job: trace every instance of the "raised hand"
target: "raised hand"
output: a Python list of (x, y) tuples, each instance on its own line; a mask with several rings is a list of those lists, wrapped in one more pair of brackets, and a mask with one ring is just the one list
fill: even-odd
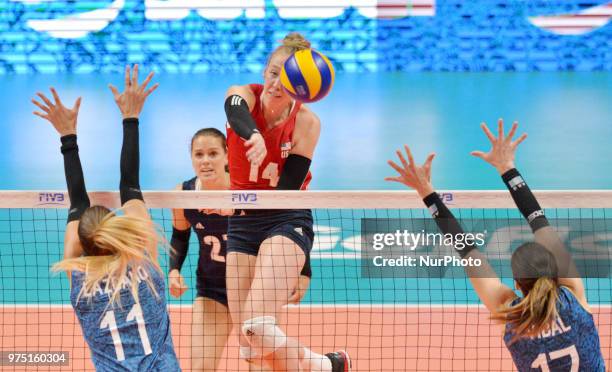
[(81, 102), (81, 97), (78, 97), (71, 109), (66, 108), (61, 101), (55, 89), (51, 86), (50, 90), (54, 98), (54, 104), (42, 93), (40, 92), (35, 93), (44, 103), (39, 102), (35, 99), (31, 99), (32, 103), (42, 110), (42, 112), (38, 111), (32, 113), (50, 122), (56, 130), (62, 137), (71, 134), (76, 134), (77, 118)]
[(507, 171), (515, 167), (514, 158), (515, 160), (515, 151), (519, 144), (525, 140), (528, 134), (523, 134), (514, 141), (512, 140), (518, 127), (518, 122), (514, 122), (510, 131), (506, 137), (504, 134), (503, 119), (498, 119), (498, 135), (496, 138), (483, 121), (481, 127), (493, 146), (492, 147), (489, 152), (485, 153), (482, 151), (472, 151), (471, 155), (475, 156), (482, 159), (496, 168), (499, 174), (503, 174)]
[(402, 165), (401, 167), (391, 160), (388, 161), (388, 164), (399, 173), (399, 176), (385, 178), (385, 181), (398, 182), (416, 190), (419, 195), (423, 198), (430, 194), (434, 191), (431, 182), (431, 165), (436, 153), (430, 153), (422, 166), (416, 166), (414, 160), (408, 145), (403, 145), (408, 159), (408, 163), (399, 149), (396, 153)]
[(131, 118), (138, 118), (147, 98), (160, 85), (157, 83), (147, 90), (147, 86), (155, 73), (151, 72), (145, 79), (142, 84), (138, 85), (138, 65), (136, 64), (131, 72), (130, 65), (126, 66), (125, 75), (125, 89), (121, 94), (116, 87), (109, 83), (109, 87), (120, 110), (124, 119)]

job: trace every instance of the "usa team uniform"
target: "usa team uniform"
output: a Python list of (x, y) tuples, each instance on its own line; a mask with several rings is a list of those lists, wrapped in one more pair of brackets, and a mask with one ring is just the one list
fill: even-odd
[[(184, 209), (184, 216), (196, 233), (199, 244), (199, 252), (198, 267), (196, 273), (196, 280), (197, 296), (209, 298), (227, 306), (227, 294), (225, 278), (226, 272), (226, 268), (225, 259), (227, 247), (227, 236), (229, 219), (229, 215), (234, 213), (234, 211), (222, 211), (216, 210), (213, 212), (203, 210), (191, 209)], [(196, 177), (182, 183), (182, 190), (196, 190)]]
[[(181, 371), (174, 349), (171, 335), (169, 315), (166, 304), (166, 289), (163, 275), (154, 269), (141, 266), (136, 269), (127, 270), (129, 275), (137, 275), (139, 279), (139, 293), (140, 301), (138, 305), (132, 295), (130, 284), (126, 282), (120, 293), (120, 300), (109, 307), (109, 296), (105, 291), (104, 282), (91, 294), (85, 294), (78, 297), (83, 284), (84, 274), (76, 271), (72, 272), (71, 302), (81, 326), (84, 337), (90, 348), (93, 363), (97, 371)], [(157, 296), (153, 292), (147, 283), (142, 278), (151, 277)]]
[[(506, 325), (504, 340), (519, 371), (562, 371), (572, 372), (576, 371), (595, 372), (605, 371), (605, 366), (601, 352), (598, 332), (593, 320), (593, 316), (583, 308), (574, 295), (565, 287), (560, 287), (557, 308), (559, 317), (554, 325), (550, 330), (532, 338), (522, 338), (513, 343), (510, 342), (513, 335), (510, 323)], [(519, 299), (514, 300), (515, 304)]]
[[(283, 167), (292, 147), (292, 139), (296, 122), (296, 117), (301, 105), (297, 100), (288, 116), (282, 123), (268, 130), (263, 113), (260, 97), (263, 90), (263, 85), (251, 83), (250, 88), (256, 98), (251, 115), (256, 123), (259, 131), (265, 140), (267, 154), (262, 164), (258, 168), (252, 167), (246, 156), (247, 149), (244, 144), (244, 140), (227, 125), (227, 134), (228, 156), (232, 190), (272, 190), (276, 188)], [(265, 239), (278, 235), (287, 237), (297, 244), (304, 252), (308, 261), (314, 238), (312, 214), (310, 210), (298, 209), (291, 210), (244, 210), (245, 215), (230, 217), (228, 240), (228, 252), (234, 251), (257, 256), (261, 244)], [(305, 190), (310, 182), (312, 176), (309, 171), (301, 188)]]

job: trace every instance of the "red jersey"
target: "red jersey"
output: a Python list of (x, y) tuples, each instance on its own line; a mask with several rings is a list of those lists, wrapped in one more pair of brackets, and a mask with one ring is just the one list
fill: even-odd
[[(265, 141), (267, 153), (262, 164), (258, 167), (252, 167), (246, 156), (247, 148), (244, 144), (244, 140), (227, 125), (227, 139), (229, 170), (232, 190), (263, 190), (276, 188), (286, 160), (293, 146), (293, 135), (297, 116), (301, 103), (297, 101), (286, 119), (275, 127), (268, 129), (262, 109), (261, 100), (263, 85), (259, 84), (251, 84), (250, 88), (256, 98), (251, 115), (256, 123), (257, 127)], [(305, 191), (312, 177), (309, 171), (301, 188)]]

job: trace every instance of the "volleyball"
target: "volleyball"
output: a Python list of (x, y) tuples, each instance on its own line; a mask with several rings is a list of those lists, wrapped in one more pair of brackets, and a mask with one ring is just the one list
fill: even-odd
[(280, 78), (282, 86), (293, 98), (302, 102), (315, 102), (325, 97), (331, 89), (334, 83), (334, 76), (335, 74), (333, 66), (329, 59), (321, 53), (312, 49), (304, 49), (296, 52), (287, 59), (282, 69)]

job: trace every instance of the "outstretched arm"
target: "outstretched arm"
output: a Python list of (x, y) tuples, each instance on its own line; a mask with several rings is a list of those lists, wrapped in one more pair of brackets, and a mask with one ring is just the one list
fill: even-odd
[(586, 299), (584, 286), (570, 254), (556, 232), (551, 226), (538, 202), (525, 181), (515, 166), (515, 152), (518, 146), (528, 135), (523, 134), (513, 141), (519, 123), (515, 122), (506, 137), (504, 133), (503, 120), (498, 119), (498, 134), (496, 138), (484, 122), (480, 125), (493, 146), (489, 152), (473, 151), (472, 155), (480, 158), (493, 166), (501, 176), (519, 210), (529, 224), (534, 234), (535, 241), (548, 249), (556, 259), (559, 272), (559, 284), (569, 287), (574, 293), (579, 301), (586, 305)]
[(121, 203), (124, 208), (126, 214), (149, 219), (150, 217), (144, 203), (139, 181), (139, 117), (146, 99), (158, 86), (157, 83), (147, 90), (147, 86), (153, 77), (152, 71), (140, 86), (138, 82), (138, 65), (134, 65), (132, 74), (129, 66), (126, 66), (125, 75), (125, 90), (121, 93), (112, 85), (108, 85), (120, 110), (123, 118), (123, 143), (121, 152), (120, 167), (120, 191)]
[(71, 109), (65, 107), (55, 89), (50, 88), (54, 101), (49, 100), (43, 93), (37, 92), (38, 96), (42, 102), (32, 98), (33, 103), (42, 111), (35, 111), (34, 114), (50, 122), (59, 134), (61, 141), (61, 150), (64, 160), (64, 168), (70, 203), (64, 242), (64, 258), (75, 258), (81, 256), (82, 250), (77, 233), (79, 220), (85, 210), (91, 205), (86, 190), (84, 178), (78, 150), (76, 130), (78, 113), (81, 101), (80, 96), (76, 101)]
[[(399, 176), (386, 178), (387, 181), (398, 182), (416, 190), (425, 203), (443, 234), (450, 234), (454, 236), (464, 233), (462, 228), (452, 213), (446, 206), (435, 191), (431, 183), (431, 166), (435, 153), (430, 154), (422, 166), (416, 166), (409, 148), (405, 146), (408, 162), (400, 150), (396, 152), (401, 163), (401, 166), (390, 160), (387, 163), (398, 172)], [(482, 265), (478, 267), (466, 266), (465, 270), (477, 294), (485, 306), (493, 313), (497, 312), (500, 306), (516, 296), (512, 289), (502, 283), (484, 256), (472, 242), (461, 250), (457, 249), (457, 253), (463, 258), (480, 259)]]

